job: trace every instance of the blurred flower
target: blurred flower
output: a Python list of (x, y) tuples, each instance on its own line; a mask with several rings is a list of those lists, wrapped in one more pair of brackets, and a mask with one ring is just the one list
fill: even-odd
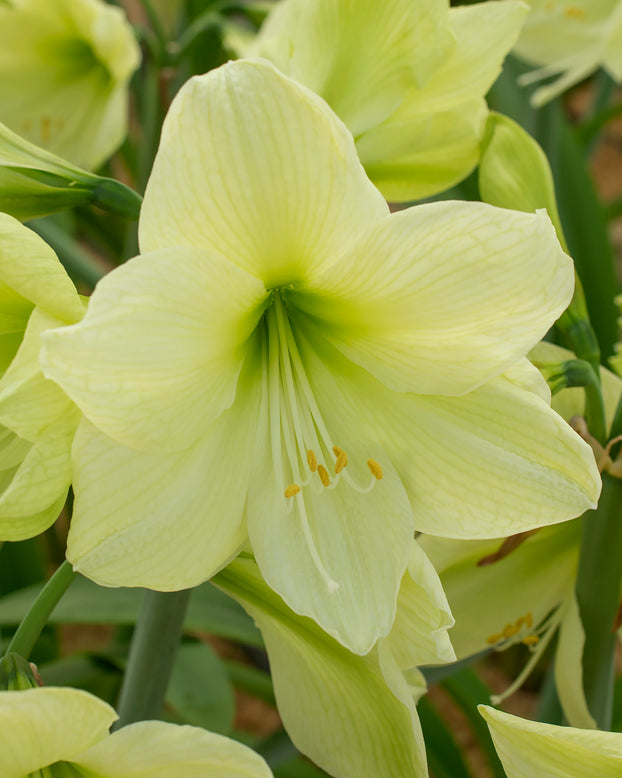
[(618, 82), (622, 80), (622, 2), (618, 0), (526, 0), (532, 7), (514, 52), (529, 63), (542, 67), (523, 77), (523, 83), (531, 83), (558, 76), (553, 82), (537, 89), (532, 96), (533, 105), (539, 106), (549, 101), (602, 67)]
[(123, 12), (101, 0), (6, 0), (0, 7), (0, 120), (19, 135), (87, 169), (97, 169), (120, 145), (127, 134), (128, 81), (140, 62), (139, 47)]
[(431, 196), (462, 180), (476, 167), (487, 114), (484, 96), (500, 72), (503, 59), (517, 39), (527, 8), (521, 1), (490, 2), (450, 9), (448, 0), (315, 0), (282, 0), (271, 13), (249, 51), (271, 60), (285, 73), (310, 88), (325, 99), (355, 136), (357, 152), (369, 176), (388, 200), (401, 202)]
[(594, 505), (601, 484), (590, 448), (530, 388), (541, 376), (523, 357), (567, 305), (572, 293), (573, 270), (546, 215), (512, 212), (477, 203), (436, 203), (392, 214), (359, 165), (351, 135), (322, 100), (263, 61), (239, 61), (192, 80), (179, 92), (167, 117), (140, 218), (142, 255), (112, 272), (98, 284), (82, 324), (45, 333), (45, 374), (57, 382), (86, 414), (74, 447), (76, 501), (67, 556), (78, 570), (104, 584), (180, 590), (210, 577), (250, 542), (264, 579), (297, 612), (308, 616), (350, 649), (363, 654), (391, 628), (414, 529), (457, 537), (496, 537), (571, 518)]
[(3, 778), (23, 778), (33, 774), (59, 778), (87, 775), (91, 778), (195, 778), (270, 778), (272, 773), (262, 758), (242, 744), (196, 727), (174, 725), (158, 721), (149, 721), (132, 724), (109, 736), (109, 727), (117, 718), (114, 709), (96, 697), (80, 689), (44, 687), (17, 691), (0, 691), (0, 742)]

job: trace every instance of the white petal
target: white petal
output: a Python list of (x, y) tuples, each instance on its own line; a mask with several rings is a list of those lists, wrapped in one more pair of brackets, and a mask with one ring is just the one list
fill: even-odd
[(74, 762), (76, 767), (105, 778), (194, 778), (268, 778), (272, 778), (272, 773), (263, 759), (248, 747), (226, 737), (212, 733), (196, 727), (175, 725), (158, 721), (144, 721), (124, 727), (79, 756)]
[(76, 498), (69, 536), (67, 555), (75, 568), (101, 585), (114, 586), (142, 586), (158, 590), (177, 590), (194, 586), (209, 578), (236, 554), (246, 539), (245, 508), (257, 432), (258, 394), (241, 392), (234, 406), (223, 414), (193, 446), (179, 454), (148, 454), (134, 451), (113, 442), (85, 421), (81, 424), (74, 445), (74, 487)]
[(164, 123), (160, 147), (145, 195), (140, 221), (141, 251), (149, 251), (175, 245), (201, 246), (217, 251), (275, 288), (311, 276), (319, 268), (334, 261), (336, 249), (364, 226), (388, 214), (387, 204), (368, 180), (357, 157), (352, 136), (323, 101), (307, 89), (284, 76), (266, 61), (242, 60), (192, 79), (178, 92)]
[(81, 690), (66, 688), (45, 687), (16, 691), (0, 691), (0, 746), (2, 753), (2, 778), (21, 778), (61, 760), (69, 760), (107, 736), (109, 727), (117, 717), (115, 711), (108, 705), (96, 697)]
[(234, 399), (238, 377), (249, 343), (249, 338), (261, 316), (266, 292), (261, 282), (218, 255), (198, 249), (174, 248), (137, 257), (106, 276), (97, 286), (83, 320), (74, 326), (44, 332), (41, 359), (45, 376), (57, 382), (96, 427), (119, 442), (143, 451), (180, 451), (192, 444)]
[(452, 395), (464, 394), (513, 366), (541, 338), (569, 303), (574, 284), (572, 261), (562, 251), (546, 213), (534, 215), (499, 209), (480, 203), (445, 202), (415, 207), (392, 215), (364, 233), (321, 277), (291, 294), (294, 302), (320, 320), (323, 332), (348, 358), (364, 367), (390, 387), (399, 391)]

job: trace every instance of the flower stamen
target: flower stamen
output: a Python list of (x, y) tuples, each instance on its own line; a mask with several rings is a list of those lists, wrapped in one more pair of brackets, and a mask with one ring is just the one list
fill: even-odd
[(348, 462), (348, 457), (345, 451), (338, 446), (333, 446), (333, 452), (336, 457), (335, 468), (335, 474), (337, 475), (347, 466)]
[(312, 473), (316, 472), (318, 468), (317, 458), (313, 450), (309, 449), (307, 452), (307, 461), (309, 468)]
[(301, 492), (301, 487), (297, 484), (289, 484), (284, 491), (285, 498), (290, 498), (296, 495)]
[(317, 471), (323, 486), (327, 488), (330, 484), (330, 479), (329, 474), (325, 467), (321, 463), (317, 467)]
[(383, 471), (381, 466), (376, 461), (372, 459), (368, 459), (367, 464), (369, 469), (376, 480), (381, 480), (383, 477)]

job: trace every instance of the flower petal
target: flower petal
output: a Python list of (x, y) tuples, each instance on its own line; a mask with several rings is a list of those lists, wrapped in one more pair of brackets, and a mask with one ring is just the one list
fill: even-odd
[(443, 202), (420, 206), (396, 213), (366, 231), (329, 271), (292, 295), (294, 302), (322, 322), (324, 335), (354, 362), (364, 367), (392, 389), (427, 394), (461, 395), (513, 366), (544, 334), (569, 303), (574, 285), (572, 262), (561, 250), (553, 227), (544, 211), (535, 215), (499, 209), (480, 203)]
[[(285, 497), (282, 469), (275, 465), (274, 456), (259, 455), (248, 501), (248, 530), (251, 544), (264, 578), (296, 612), (311, 617), (328, 633), (356, 653), (367, 653), (378, 638), (388, 634), (394, 619), (398, 589), (410, 556), (410, 546), (414, 530), (412, 514), (408, 498), (391, 462), (382, 447), (361, 432), (357, 407), (331, 383), (332, 365), (318, 357), (300, 335), (301, 356), (313, 391), (316, 384), (330, 384), (334, 391), (319, 403), (325, 423), (333, 441), (347, 453), (348, 465), (337, 478), (332, 461), (324, 461), (329, 488), (322, 485), (319, 472), (311, 473), (308, 481), (295, 496)], [(271, 441), (266, 396), (259, 440)], [(378, 481), (370, 471), (367, 461), (379, 462), (382, 472)]]
[(477, 166), (480, 156), (480, 145), (484, 130), (488, 111), (485, 101), (481, 99), (462, 102), (457, 109), (433, 113), (416, 113), (410, 117), (400, 110), (387, 121), (357, 138), (357, 151), (371, 180), (390, 202), (405, 202), (422, 199), (443, 191), (464, 179)]
[(57, 382), (93, 424), (116, 441), (145, 452), (184, 450), (203, 434), (213, 420), (232, 404), (249, 337), (262, 314), (266, 293), (262, 283), (223, 258), (199, 249), (175, 248), (136, 257), (101, 280), (91, 298), (86, 315), (80, 324), (43, 333), (41, 360), (45, 376)]
[(448, 4), (446, 0), (430, 0), (424, 3), (413, 3), (408, 0), (397, 0), (380, 4), (371, 0), (319, 0), (312, 4), (299, 0), (289, 0), (278, 5), (265, 22), (254, 48), (257, 53), (273, 61), (282, 71), (322, 96), (356, 136), (385, 119), (399, 106), (407, 89), (425, 83), (437, 69), (452, 48), (454, 42), (448, 24)]
[(80, 416), (76, 409), (69, 407), (62, 424), (53, 425), (42, 433), (31, 447), (17, 467), (1, 473), (0, 482), (2, 489), (0, 496), (0, 540), (19, 540), (35, 536), (51, 525), (59, 515), (66, 498), (72, 475), (70, 451), (73, 437)]
[(457, 43), (422, 89), (410, 89), (397, 110), (385, 121), (357, 138), (357, 151), (370, 177), (388, 199), (400, 202), (422, 198), (443, 190), (464, 178), (477, 164), (487, 111), (484, 96), (500, 72), (503, 60), (516, 40), (527, 10), (524, 4), (510, 0), (505, 2), (490, 2), (449, 9), (450, 28)]
[(267, 648), (279, 711), (289, 734), (298, 749), (336, 778), (359, 778), (372, 775), (387, 778), (415, 778), (427, 773), (423, 740), (411, 692), (387, 645), (375, 649), (366, 656), (355, 655), (320, 630), (314, 622), (291, 611), (279, 597), (267, 587), (253, 561), (240, 557), (218, 574), (215, 583), (243, 605), (261, 629)]
[(62, 326), (63, 322), (54, 317), (47, 315), (41, 308), (35, 308), (30, 318), (20, 347), (10, 366), (0, 380), (0, 422), (24, 438), (33, 441), (52, 423), (63, 423), (63, 416), (72, 414), (69, 410), (72, 404), (68, 398), (57, 385), (43, 376), (39, 362), (39, 355), (41, 348), (41, 334), (48, 329)]
[(158, 590), (177, 590), (194, 586), (209, 578), (236, 554), (246, 539), (245, 508), (257, 432), (258, 400), (251, 392), (252, 381), (240, 377), (241, 390), (235, 404), (210, 427), (206, 435), (188, 449), (178, 454), (147, 454), (123, 447), (106, 437), (85, 420), (79, 428), (74, 445), (74, 481), (76, 497), (68, 542), (67, 556), (77, 570), (104, 586), (142, 586)]
[(419, 538), (419, 544), (438, 571), (456, 622), (451, 631), (451, 640), (459, 660), (490, 648), (488, 637), (500, 634), (505, 626), (531, 614), (534, 626), (540, 625), (550, 613), (565, 600), (575, 581), (580, 534), (580, 521), (573, 521), (539, 530), (506, 556), (490, 564), (478, 565), (480, 561), (498, 551), (504, 540), (475, 541), (455, 540), (424, 535)]
[[(459, 538), (501, 537), (572, 518), (595, 506), (602, 485), (591, 448), (540, 397), (500, 377), (461, 397), (443, 397), (391, 392), (370, 375), (344, 359), (340, 360), (326, 345), (323, 360), (332, 366), (330, 376), (319, 369), (314, 390), (319, 407), (341, 414), (344, 406), (333, 398), (346, 397), (356, 419), (352, 424), (359, 434), (375, 441), (387, 452), (410, 498), (417, 530), (431, 534)], [(311, 375), (315, 373), (312, 350), (307, 358)], [(320, 336), (314, 339), (314, 349), (321, 349)]]
[(555, 685), (564, 714), (570, 726), (578, 727), (586, 729), (596, 729), (597, 725), (588, 708), (583, 683), (583, 650), (585, 642), (585, 634), (581, 620), (577, 601), (572, 586), (570, 588), (564, 608), (558, 639), (554, 665)]
[(117, 731), (79, 756), (73, 763), (80, 768), (103, 778), (172, 778), (216, 778), (271, 778), (272, 774), (264, 759), (246, 746), (228, 738), (191, 726), (182, 726), (156, 721), (146, 721), (129, 725)]
[(43, 687), (17, 691), (0, 691), (0, 749), (2, 753), (2, 778), (22, 778), (58, 761), (71, 759), (107, 736), (109, 727), (117, 717), (115, 711), (108, 705), (96, 697), (81, 690), (66, 688)]
[(399, 590), (396, 616), (392, 629), (386, 640), (399, 667), (405, 670), (421, 665), (440, 664), (455, 661), (456, 656), (447, 631), (454, 623), (449, 604), (437, 572), (421, 547), (415, 541), (412, 545), (411, 558)]
[(622, 762), (622, 734), (578, 729), (528, 721), (480, 704), (479, 710), (489, 726), (497, 752), (502, 762), (508, 778), (558, 777), (569, 778), (584, 778), (591, 775), (601, 778), (619, 778)]
[(41, 307), (44, 311), (66, 323), (71, 323), (80, 319), (84, 312), (83, 305), (72, 282), (52, 249), (35, 233), (7, 214), (0, 214), (0, 277), (3, 283), (27, 300)]
[(145, 195), (140, 221), (141, 251), (149, 251), (175, 245), (202, 246), (218, 252), (263, 280), (269, 289), (312, 275), (319, 268), (334, 261), (335, 248), (366, 225), (385, 216), (389, 211), (381, 195), (368, 180), (358, 160), (351, 135), (323, 101), (307, 89), (284, 76), (266, 61), (242, 60), (190, 80), (178, 93), (164, 123), (161, 143)]

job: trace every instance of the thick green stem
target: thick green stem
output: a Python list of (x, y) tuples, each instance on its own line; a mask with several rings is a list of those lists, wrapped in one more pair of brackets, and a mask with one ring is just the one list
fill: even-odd
[(12, 639), (7, 649), (7, 654), (12, 652), (27, 659), (47, 622), (50, 615), (76, 576), (69, 562), (65, 560), (47, 583), (22, 621)]
[(190, 589), (177, 592), (146, 591), (133, 636), (118, 706), (119, 719), (113, 728), (117, 729), (134, 722), (159, 718), (182, 633), (184, 618), (191, 593)]
[(620, 588), (622, 577), (622, 481), (605, 473), (603, 477), (603, 490), (597, 510), (585, 516), (582, 523), (582, 539), (576, 587), (576, 593), (585, 634), (583, 658), (584, 689), (589, 710), (601, 729), (608, 730), (611, 726), (614, 673), (614, 659), (616, 640), (615, 625), (619, 606)]

